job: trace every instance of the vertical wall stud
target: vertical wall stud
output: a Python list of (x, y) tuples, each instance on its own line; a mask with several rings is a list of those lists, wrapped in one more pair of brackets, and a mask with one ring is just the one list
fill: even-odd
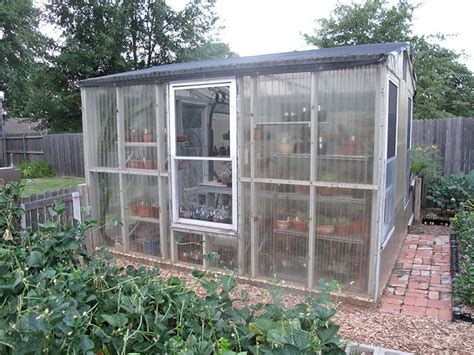
[(256, 108), (257, 80), (255, 76), (251, 78), (250, 101), (250, 125), (251, 129), (250, 138), (250, 160), (251, 164), (250, 168), (251, 176), (251, 188), (250, 199), (251, 219), (250, 217), (251, 229), (251, 277), (257, 277), (257, 270), (259, 266), (259, 241), (257, 227), (255, 221), (257, 213), (257, 199), (256, 192), (257, 194), (256, 184), (254, 180), (256, 172), (255, 148), (254, 136), (251, 131), (255, 128), (256, 124), (255, 114)]

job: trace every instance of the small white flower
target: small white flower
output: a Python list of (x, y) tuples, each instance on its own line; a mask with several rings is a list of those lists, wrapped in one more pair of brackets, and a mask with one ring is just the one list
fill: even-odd
[(71, 331), (66, 334), (69, 336), (71, 336), (73, 332)]

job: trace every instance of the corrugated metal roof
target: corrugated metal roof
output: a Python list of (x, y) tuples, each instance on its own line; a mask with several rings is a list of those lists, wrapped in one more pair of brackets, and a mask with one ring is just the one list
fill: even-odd
[(383, 62), (389, 53), (398, 52), (409, 49), (409, 44), (401, 42), (399, 43), (387, 43), (337, 47), (262, 55), (190, 62), (162, 65), (140, 70), (132, 71), (95, 78), (87, 79), (80, 82), (81, 86), (94, 86), (110, 84), (123, 84), (127, 81), (163, 81), (184, 79), (194, 77), (201, 77), (221, 75), (244, 75), (253, 71), (259, 73), (281, 72), (286, 70), (293, 71), (313, 65), (321, 64), (319, 71), (332, 66), (339, 67), (369, 64)]

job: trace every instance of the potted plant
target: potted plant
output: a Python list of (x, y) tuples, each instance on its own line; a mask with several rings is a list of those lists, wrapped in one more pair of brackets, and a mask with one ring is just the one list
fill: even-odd
[(151, 217), (151, 206), (149, 206), (148, 202), (144, 200), (140, 201), (138, 206), (137, 215), (141, 217)]
[(152, 205), (152, 217), (157, 218), (159, 218), (160, 212), (160, 208), (158, 203), (157, 202), (153, 202)]
[(318, 224), (317, 223), (316, 231), (317, 235), (324, 236), (330, 236), (334, 234), (335, 227), (334, 224), (333, 219), (325, 216), (318, 216), (317, 220)]
[(282, 217), (278, 217), (274, 222), (274, 225), (276, 229), (283, 230), (288, 230), (291, 224), (290, 217), (286, 217), (280, 216)]
[[(333, 196), (337, 193), (338, 189), (333, 187), (320, 187), (319, 190), (319, 194), (322, 196), (328, 197)], [(320, 178), (321, 181), (326, 182), (335, 182), (337, 179), (337, 175), (330, 173), (323, 173)]]
[(135, 169), (141, 169), (143, 168), (142, 159), (133, 157), (133, 158), (130, 159), (129, 164), (130, 168)]
[(309, 222), (308, 215), (304, 213), (298, 213), (296, 217), (291, 221), (291, 227), (296, 230), (300, 232), (307, 232), (308, 230)]
[(131, 134), (131, 141), (134, 142), (142, 142), (143, 136), (141, 130), (140, 130), (137, 128), (132, 128), (131, 131), (130, 136)]
[(359, 141), (355, 140), (355, 136), (351, 136), (349, 139), (344, 141), (342, 145), (342, 154), (352, 156), (356, 155), (360, 155), (361, 153), (361, 147)]
[(146, 143), (153, 142), (154, 142), (153, 135), (150, 129), (144, 129), (143, 136), (143, 142), (148, 142)]
[(187, 142), (188, 139), (186, 135), (176, 135), (176, 141), (179, 142)]
[(133, 215), (138, 215), (139, 206), (139, 202), (138, 201), (134, 201), (129, 203), (129, 207)]
[(308, 195), (310, 192), (310, 186), (308, 185), (295, 185), (295, 191), (297, 194)]
[(156, 168), (153, 166), (155, 165), (153, 161), (153, 160), (144, 157), (142, 161), (142, 168), (144, 169), (148, 169), (148, 170)]
[(341, 217), (337, 218), (335, 225), (336, 234), (340, 236), (349, 236), (350, 234), (350, 222), (348, 218), (344, 217)]
[(365, 232), (365, 228), (364, 228), (366, 224), (364, 223), (364, 219), (361, 217), (354, 217), (356, 218), (352, 218), (350, 222), (350, 230), (351, 234), (360, 235), (364, 233)]
[(296, 142), (295, 142), (294, 138), (290, 135), (285, 135), (280, 138), (279, 147), (281, 153), (286, 154), (290, 154), (294, 152)]

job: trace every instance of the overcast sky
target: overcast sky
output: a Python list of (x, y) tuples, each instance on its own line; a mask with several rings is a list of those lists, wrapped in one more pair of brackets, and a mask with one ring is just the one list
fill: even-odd
[[(336, 0), (217, 0), (216, 8), (221, 24), (225, 27), (220, 33), (220, 39), (230, 45), (231, 49), (241, 56), (308, 49), (302, 37), (302, 33), (312, 33), (316, 24), (315, 19), (328, 16), (336, 4)], [(473, 24), (474, 2), (470, 0), (420, 0), (420, 7), (414, 12), (414, 33), (420, 35), (439, 32), (447, 34), (457, 34), (457, 37), (447, 39), (443, 45), (458, 51), (464, 50), (470, 57), (462, 61), (467, 64), (471, 71), (474, 71), (474, 28)], [(181, 8), (187, 0), (165, 0), (174, 7)], [(340, 2), (348, 4), (352, 1), (342, 0)], [(390, 0), (394, 5), (397, 1)]]

